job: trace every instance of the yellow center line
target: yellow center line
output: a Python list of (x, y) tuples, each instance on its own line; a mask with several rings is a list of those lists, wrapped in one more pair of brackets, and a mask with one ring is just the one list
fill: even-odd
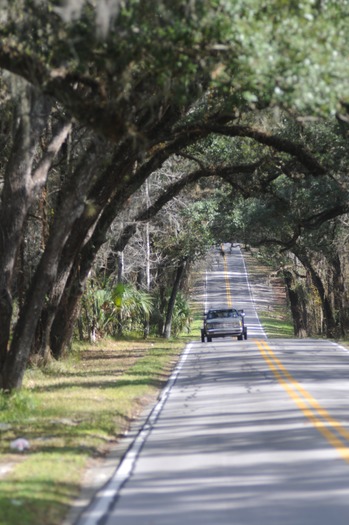
[(267, 343), (263, 341), (255, 341), (263, 357), (272, 371), (274, 375), (305, 416), (313, 425), (339, 453), (345, 461), (349, 462), (349, 447), (344, 444), (326, 425), (326, 423), (332, 427), (344, 438), (349, 440), (349, 432), (324, 409), (293, 377), (277, 357)]
[(226, 257), (224, 252), (223, 255), (224, 273), (226, 289), (227, 300), (227, 304), (229, 308), (232, 308), (232, 297), (231, 293), (230, 282), (228, 272), (228, 267)]
[(272, 358), (287, 379), (295, 385), (297, 389), (310, 404), (318, 413), (321, 417), (327, 421), (331, 426), (335, 428), (340, 435), (345, 439), (349, 440), (349, 431), (345, 429), (342, 425), (329, 414), (327, 410), (322, 407), (315, 398), (300, 385), (287, 370), (278, 358), (277, 358), (272, 350), (266, 342), (263, 343), (267, 351), (272, 357)]

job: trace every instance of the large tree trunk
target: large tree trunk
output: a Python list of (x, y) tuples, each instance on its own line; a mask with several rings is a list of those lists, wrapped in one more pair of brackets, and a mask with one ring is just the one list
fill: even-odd
[[(75, 285), (71, 280), (67, 285), (70, 275), (77, 275), (76, 268), (81, 267), (81, 258), (80, 253), (88, 238), (92, 236), (102, 212), (111, 197), (116, 191), (118, 181), (131, 169), (133, 161), (130, 157), (130, 141), (126, 142), (116, 149), (110, 162), (102, 172), (98, 172), (98, 165), (101, 159), (94, 158), (88, 163), (84, 157), (81, 162), (81, 166), (94, 164), (97, 180), (88, 193), (86, 200), (88, 204), (87, 212), (78, 217), (70, 233), (61, 255), (56, 277), (48, 291), (48, 301), (41, 314), (34, 351), (44, 356), (51, 349), (54, 357), (58, 359), (62, 354), (65, 345), (70, 339), (76, 319), (77, 305), (82, 293), (83, 285), (79, 284)], [(80, 292), (72, 291), (72, 305), (67, 306), (67, 297), (62, 298), (67, 286)], [(57, 330), (62, 331), (63, 324), (61, 317), (65, 318), (67, 324), (66, 328), (61, 335)], [(93, 261), (100, 244), (96, 241), (98, 246), (94, 248)], [(121, 198), (127, 199), (128, 193)], [(86, 277), (91, 267), (89, 264)], [(67, 311), (72, 317), (67, 317)], [(101, 242), (105, 242), (104, 236)], [(54, 322), (58, 315), (58, 321)], [(85, 276), (83, 280), (85, 284)]]
[[(75, 322), (79, 311), (79, 302), (83, 294), (87, 278), (99, 249), (106, 240), (107, 231), (115, 217), (117, 207), (121, 205), (118, 194), (105, 208), (91, 237), (79, 254), (74, 264), (70, 277), (55, 313), (55, 319), (52, 325), (50, 339), (50, 347), (55, 358), (59, 359), (71, 339)], [(185, 185), (197, 180), (202, 176), (207, 176), (206, 172), (197, 171), (169, 186), (152, 205), (146, 206), (146, 210), (141, 210), (134, 219), (134, 222), (126, 226), (113, 248), (114, 252), (122, 252), (130, 239), (136, 231), (136, 223), (147, 221), (156, 215), (168, 201), (180, 192)], [(157, 168), (165, 159), (160, 155), (155, 165), (152, 161), (148, 169), (148, 174)], [(141, 176), (137, 177), (138, 183), (142, 182), (146, 176), (147, 171), (141, 170)], [(163, 335), (163, 324), (159, 329), (159, 335)], [(78, 272), (74, 271), (76, 267), (80, 268)]]
[(15, 116), (19, 121), (13, 144), (11, 155), (6, 170), (1, 198), (0, 213), (1, 234), (0, 239), (0, 370), (5, 360), (10, 334), (10, 330), (12, 315), (12, 287), (17, 256), (22, 241), (23, 227), (30, 207), (33, 201), (35, 190), (32, 179), (34, 158), (40, 136), (46, 124), (50, 110), (50, 104), (32, 88), (26, 86), (21, 94), (21, 103), (19, 107), (19, 115)]
[[(69, 286), (73, 290), (83, 290), (87, 275), (91, 268), (92, 263), (87, 262), (86, 278), (84, 270), (77, 273), (75, 269), (83, 264), (81, 254), (84, 250), (83, 245), (87, 242), (92, 248), (91, 262), (93, 261), (99, 248), (105, 241), (106, 232), (115, 214), (110, 215), (102, 236), (97, 227), (105, 215), (104, 210), (108, 205), (109, 200), (114, 198), (120, 206), (129, 196), (128, 191), (118, 187), (118, 183), (132, 168), (133, 160), (130, 154), (130, 143), (127, 141), (115, 151), (110, 163), (103, 172), (98, 173), (98, 169), (96, 165), (97, 180), (91, 189), (86, 200), (89, 204), (89, 212), (78, 217), (64, 247), (59, 264), (56, 279), (52, 283), (48, 293), (49, 299), (46, 307), (41, 316), (40, 325), (40, 338), (37, 342), (40, 348), (35, 350), (45, 354), (50, 346), (55, 359), (60, 357), (73, 329), (71, 317), (67, 317), (66, 312), (75, 317), (77, 311), (77, 304), (83, 292), (72, 291), (72, 304), (67, 308), (67, 297), (62, 298), (70, 275), (78, 275), (78, 279), (82, 276), (83, 284), (74, 285), (71, 280)], [(57, 316), (65, 318), (68, 326), (62, 335), (56, 331), (62, 329), (62, 319), (55, 320)], [(96, 244), (88, 243), (87, 239), (92, 236)], [(62, 301), (63, 309), (59, 306)]]
[[(115, 187), (113, 196), (112, 189), (106, 194), (108, 202), (101, 213), (98, 221), (90, 238), (76, 258), (72, 266), (72, 272), (66, 287), (55, 312), (55, 318), (52, 324), (50, 338), (50, 345), (54, 358), (59, 359), (70, 340), (79, 309), (78, 305), (83, 293), (88, 275), (91, 269), (97, 253), (100, 248), (106, 240), (106, 236), (109, 228), (119, 211), (135, 191), (142, 185), (149, 175), (161, 165), (168, 155), (161, 152), (143, 165), (127, 179), (125, 185)], [(114, 249), (121, 252), (136, 230), (136, 221), (144, 221), (155, 215), (161, 208), (162, 202), (151, 208), (151, 212), (143, 210), (135, 219), (135, 223), (126, 226)], [(114, 185), (119, 181), (120, 175), (124, 176), (130, 172), (134, 161), (132, 157), (127, 157), (126, 153), (131, 146), (127, 142), (118, 153), (124, 161), (122, 165), (119, 158), (117, 166), (118, 177), (114, 181)], [(96, 191), (92, 190), (91, 198), (96, 198)], [(79, 267), (79, 272), (75, 272), (74, 267)], [(166, 202), (171, 198), (169, 195)]]
[[(133, 140), (127, 140), (119, 146), (111, 165), (100, 179), (103, 183), (98, 182), (96, 187), (92, 190), (89, 198), (95, 209), (100, 210), (100, 215), (90, 239), (83, 248), (76, 251), (75, 259), (71, 266), (72, 273), (61, 297), (56, 296), (57, 300), (55, 306), (51, 305), (51, 312), (55, 319), (51, 324), (51, 316), (47, 318), (47, 329), (51, 330), (50, 343), (53, 355), (58, 359), (64, 353), (64, 348), (69, 341), (72, 333), (73, 320), (79, 310), (78, 305), (84, 289), (87, 277), (97, 253), (102, 244), (106, 241), (107, 232), (112, 222), (130, 197), (146, 180), (149, 175), (161, 166), (171, 153), (172, 149), (158, 151), (131, 174), (133, 165), (135, 161)], [(165, 191), (155, 203), (141, 212), (135, 218), (135, 222), (148, 220), (153, 216), (175, 195), (188, 183), (198, 179), (204, 174), (200, 171), (173, 184), (169, 191)], [(136, 226), (133, 224), (126, 227), (119, 241), (117, 251), (122, 251), (130, 238), (136, 230)], [(81, 237), (85, 239), (88, 233), (83, 225), (77, 224), (75, 230), (83, 233)], [(74, 266), (79, 267), (79, 272), (75, 272)], [(169, 123), (165, 118), (164, 127)], [(71, 240), (71, 244), (76, 246), (76, 242)], [(160, 125), (157, 134), (162, 130)], [(67, 283), (67, 274), (64, 275)]]
[(307, 329), (307, 315), (306, 306), (304, 300), (297, 291), (297, 284), (292, 273), (285, 270), (283, 276), (287, 291), (288, 295), (293, 322), (294, 329), (294, 333), (296, 337), (303, 338), (308, 336)]
[(86, 196), (95, 172), (91, 166), (88, 171), (84, 162), (75, 173), (62, 196), (62, 202), (55, 218), (45, 251), (37, 268), (17, 323), (14, 332), (12, 342), (3, 367), (1, 378), (1, 387), (7, 391), (21, 386), (31, 347), (35, 334), (38, 321), (45, 303), (46, 296), (56, 277), (61, 254), (73, 225), (79, 216), (83, 214), (86, 208)]
[(338, 253), (333, 256), (332, 261), (332, 283), (333, 305), (334, 311), (337, 312), (337, 318), (338, 320), (336, 337), (344, 337), (349, 326), (349, 320), (347, 304), (348, 297), (346, 292), (344, 278), (340, 260)]
[(330, 300), (326, 292), (324, 284), (319, 274), (314, 267), (310, 260), (308, 256), (300, 250), (295, 250), (295, 254), (309, 273), (311, 277), (312, 282), (318, 293), (320, 298), (323, 315), (324, 323), (324, 328), (326, 337), (332, 338), (335, 336), (337, 329), (337, 325)]
[[(123, 203), (120, 199), (120, 195), (116, 194), (114, 198), (104, 209), (90, 239), (82, 249), (75, 260), (70, 277), (55, 313), (55, 318), (51, 328), (50, 345), (54, 357), (58, 359), (63, 355), (65, 348), (69, 343), (72, 335), (74, 326), (79, 310), (79, 302), (83, 294), (87, 278), (99, 249), (106, 240), (107, 232), (119, 209)], [(153, 204), (140, 211), (134, 219), (134, 222), (126, 226), (113, 248), (114, 252), (122, 252), (137, 228), (137, 222), (148, 221), (158, 213), (167, 202), (181, 191), (185, 185), (197, 180), (202, 176), (207, 176), (206, 172), (199, 170), (168, 187)], [(136, 182), (139, 186), (150, 173), (158, 168), (165, 159), (161, 154), (156, 159), (149, 162), (146, 168), (141, 167), (140, 173), (136, 173)], [(125, 189), (122, 194), (128, 198), (130, 189)], [(135, 183), (131, 181), (131, 190), (135, 190)], [(159, 334), (163, 336), (163, 325), (159, 329)], [(74, 268), (79, 268), (78, 273)]]
[(167, 309), (166, 318), (164, 326), (163, 337), (167, 339), (171, 338), (172, 322), (173, 316), (175, 303), (176, 299), (179, 289), (187, 264), (187, 260), (183, 260), (179, 266), (178, 266), (168, 305)]
[[(109, 221), (106, 220), (103, 230), (104, 235), (102, 235), (101, 223), (88, 242), (84, 247), (79, 255), (79, 264), (74, 264), (66, 286), (60, 300), (52, 326), (50, 336), (50, 345), (53, 356), (58, 360), (64, 353), (65, 349), (70, 342), (73, 333), (74, 325), (77, 319), (79, 312), (79, 304), (84, 291), (89, 274), (99, 248), (106, 240), (105, 234), (108, 228)], [(115, 251), (122, 252), (129, 240), (136, 230), (136, 224), (131, 224), (126, 227), (114, 247)], [(118, 273), (123, 272), (118, 259)]]

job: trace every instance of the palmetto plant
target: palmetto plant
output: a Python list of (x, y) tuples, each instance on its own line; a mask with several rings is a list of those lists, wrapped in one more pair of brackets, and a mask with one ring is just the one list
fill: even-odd
[(149, 318), (153, 305), (150, 294), (137, 288), (130, 284), (119, 284), (113, 288), (95, 288), (91, 283), (83, 297), (82, 308), (82, 314), (80, 319), (83, 333), (88, 334), (91, 340), (95, 340), (97, 336), (114, 335), (128, 331), (143, 331), (144, 323)]
[(109, 328), (113, 321), (116, 315), (116, 307), (113, 305), (112, 300), (111, 291), (107, 289), (97, 289), (90, 283), (83, 297), (82, 304), (82, 310), (80, 320), (81, 332), (87, 333), (91, 340), (91, 341), (95, 341), (97, 334), (101, 336), (109, 334)]
[[(173, 312), (171, 333), (174, 337), (178, 336), (181, 332), (185, 331), (189, 332), (191, 323), (191, 313), (188, 301), (182, 292), (178, 292), (175, 303)], [(164, 320), (166, 315), (166, 308), (170, 294), (170, 289), (168, 289), (163, 299), (159, 293), (156, 294), (154, 300), (154, 307), (151, 313), (151, 330), (159, 335), (163, 335)]]
[(153, 301), (151, 296), (148, 292), (141, 290), (130, 284), (119, 284), (112, 290), (111, 294), (112, 300), (119, 315), (119, 322), (121, 323), (122, 331), (127, 330), (138, 330), (143, 329), (145, 321), (148, 320), (153, 308)]
[(188, 302), (182, 293), (178, 293), (176, 299), (173, 315), (172, 324), (172, 333), (175, 337), (185, 330), (188, 332), (190, 331), (191, 318), (191, 314), (190, 309)]

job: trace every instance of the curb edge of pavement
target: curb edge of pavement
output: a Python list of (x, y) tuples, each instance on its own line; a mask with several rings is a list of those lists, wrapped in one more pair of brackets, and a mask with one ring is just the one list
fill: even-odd
[(74, 525), (80, 517), (84, 510), (91, 504), (93, 499), (96, 495), (111, 478), (120, 465), (127, 452), (141, 430), (144, 426), (158, 400), (161, 395), (161, 390), (155, 400), (145, 407), (137, 417), (131, 424), (127, 432), (120, 437), (116, 444), (112, 446), (105, 458), (98, 460), (98, 464), (88, 467), (83, 477), (81, 484), (81, 490), (79, 495), (71, 504), (70, 508), (66, 517), (61, 525)]

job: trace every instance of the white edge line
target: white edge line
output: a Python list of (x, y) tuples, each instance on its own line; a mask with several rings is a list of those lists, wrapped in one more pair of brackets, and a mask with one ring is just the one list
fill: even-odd
[(159, 400), (150, 413), (146, 421), (133, 442), (128, 449), (113, 475), (100, 491), (95, 495), (91, 504), (81, 515), (75, 525), (97, 525), (106, 514), (118, 496), (122, 487), (131, 476), (134, 470), (138, 457), (158, 418), (165, 404), (181, 370), (194, 344), (190, 343), (185, 349), (178, 364), (172, 373), (166, 386), (161, 393)]
[(207, 287), (207, 271), (206, 269), (205, 276), (205, 282), (204, 286), (205, 290), (204, 303), (204, 314), (206, 314), (208, 307)]
[(333, 341), (328, 341), (332, 344), (331, 345), (338, 347), (336, 348), (339, 348), (347, 353), (349, 352), (349, 349), (345, 347), (337, 342)]

